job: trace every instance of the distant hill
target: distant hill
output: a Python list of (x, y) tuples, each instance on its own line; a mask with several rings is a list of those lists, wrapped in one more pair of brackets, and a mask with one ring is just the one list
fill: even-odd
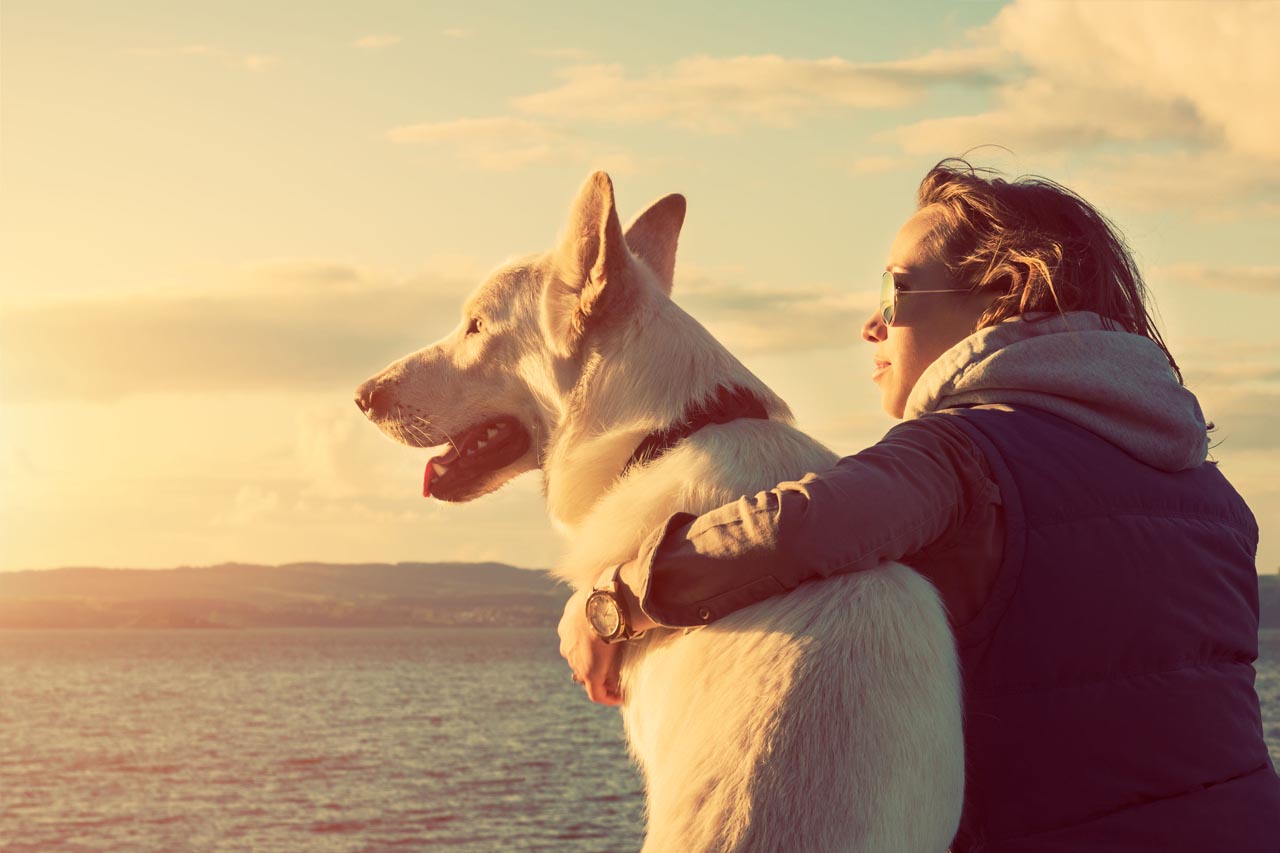
[(243, 628), (248, 627), (343, 627), (461, 625), (556, 625), (570, 591), (543, 573), (494, 563), (296, 564), (265, 566), (232, 563), (208, 567), (159, 570), (76, 568), (0, 573), (0, 628), (159, 627)]
[[(264, 566), (229, 563), (210, 567), (151, 570), (76, 568), (0, 573), (0, 628), (169, 627), (237, 628), (254, 627), (376, 627), (461, 625), (555, 626), (570, 590), (543, 573), (495, 563), (295, 564)], [(1259, 576), (1262, 627), (1280, 628), (1280, 575)]]

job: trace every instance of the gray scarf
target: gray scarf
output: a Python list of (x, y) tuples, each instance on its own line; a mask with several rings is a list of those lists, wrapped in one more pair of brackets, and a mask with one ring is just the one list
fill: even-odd
[(1022, 404), (1051, 412), (1092, 431), (1147, 464), (1169, 472), (1196, 467), (1206, 459), (1208, 443), (1205, 420), (1195, 395), (1179, 384), (1162, 350), (1147, 337), (1109, 328), (1095, 312), (1078, 311), (1061, 314), (1031, 314), (1010, 319), (966, 337), (931, 364), (920, 377), (908, 398), (904, 419), (962, 404)]

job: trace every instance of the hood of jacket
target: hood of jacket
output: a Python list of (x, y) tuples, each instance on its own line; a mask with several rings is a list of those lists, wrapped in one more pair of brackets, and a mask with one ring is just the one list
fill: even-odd
[(1013, 318), (970, 335), (945, 352), (924, 371), (909, 396), (903, 418), (908, 420), (933, 411), (961, 405), (988, 404), (1026, 405), (1056, 414), (1097, 434), (1147, 464), (1168, 472), (1197, 467), (1207, 458), (1208, 445), (1207, 426), (1196, 396), (1180, 384), (1162, 350), (1148, 337), (1118, 330), (1094, 312), (1079, 311), (1060, 314), (1030, 314)]

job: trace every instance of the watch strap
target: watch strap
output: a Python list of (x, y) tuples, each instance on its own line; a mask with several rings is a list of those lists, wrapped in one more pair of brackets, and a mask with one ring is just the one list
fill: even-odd
[[(642, 637), (644, 632), (633, 632), (631, 616), (625, 598), (619, 593), (620, 579), (620, 571), (623, 564), (619, 563), (600, 575), (604, 580), (598, 579), (593, 589), (595, 593), (601, 593), (607, 595), (612, 601), (618, 612), (620, 623), (620, 631), (609, 637), (604, 636), (596, 632), (602, 641), (609, 644), (628, 641)], [(591, 625), (594, 632), (595, 626)]]

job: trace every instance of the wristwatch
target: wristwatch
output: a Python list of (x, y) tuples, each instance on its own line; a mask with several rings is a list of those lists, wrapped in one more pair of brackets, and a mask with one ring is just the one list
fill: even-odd
[(619, 591), (620, 583), (618, 579), (621, 563), (614, 570), (607, 581), (595, 588), (586, 601), (586, 617), (592, 628), (602, 641), (609, 644), (626, 641), (640, 637), (645, 632), (633, 632), (626, 604)]

